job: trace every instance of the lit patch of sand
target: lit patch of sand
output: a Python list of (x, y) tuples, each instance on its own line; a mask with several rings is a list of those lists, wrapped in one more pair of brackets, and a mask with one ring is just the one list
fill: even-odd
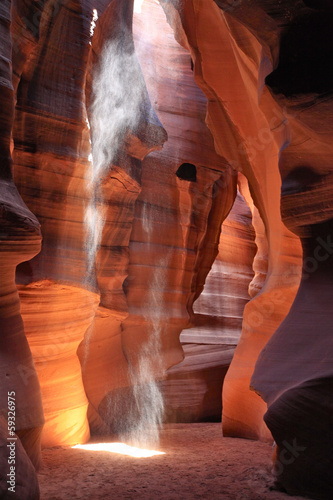
[(138, 448), (133, 446), (130, 446), (124, 443), (116, 442), (108, 443), (110, 442), (102, 442), (100, 443), (93, 443), (73, 446), (72, 449), (81, 449), (89, 451), (93, 451), (114, 453), (139, 458), (146, 458), (151, 457), (157, 455), (162, 455), (166, 453), (154, 450)]
[[(157, 448), (166, 454), (139, 459), (134, 457), (101, 451), (84, 450), (62, 447), (43, 450), (44, 465), (39, 475), (41, 495), (41, 500), (96, 499), (125, 500), (184, 500), (202, 499), (213, 500), (296, 500), (302, 497), (293, 497), (269, 489), (272, 484), (271, 468), (272, 448), (269, 444), (247, 440), (221, 437), (221, 424), (203, 423), (201, 424), (177, 424), (167, 425), (162, 429), (160, 444)], [(108, 441), (98, 436), (92, 442)]]

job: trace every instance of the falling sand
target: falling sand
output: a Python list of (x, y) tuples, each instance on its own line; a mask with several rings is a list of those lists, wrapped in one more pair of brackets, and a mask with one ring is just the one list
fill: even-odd
[[(166, 454), (140, 458), (102, 451), (95, 451), (63, 447), (43, 450), (43, 467), (39, 475), (41, 494), (41, 500), (94, 499), (121, 499), (171, 500), (175, 499), (272, 500), (299, 500), (303, 497), (291, 497), (281, 492), (269, 490), (273, 482), (271, 472), (272, 445), (255, 441), (221, 437), (221, 423), (202, 423), (200, 424), (172, 424), (163, 427), (160, 438), (160, 450)], [(100, 443), (103, 439), (95, 437), (91, 442)]]

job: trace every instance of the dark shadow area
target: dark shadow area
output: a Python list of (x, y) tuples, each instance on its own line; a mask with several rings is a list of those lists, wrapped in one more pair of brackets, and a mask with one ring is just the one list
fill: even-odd
[(308, 7), (318, 10), (322, 10), (333, 11), (333, 4), (332, 0), (303, 0), (303, 3)]
[(304, 192), (309, 191), (315, 186), (318, 186), (319, 183), (323, 182), (323, 176), (321, 175), (311, 168), (307, 166), (300, 166), (295, 168), (282, 179), (281, 196), (296, 194)]
[(266, 84), (277, 94), (282, 94), (288, 97), (295, 95), (314, 93), (323, 94), (333, 90), (333, 67), (332, 63), (333, 43), (332, 29), (333, 23), (333, 14), (329, 12), (312, 12), (295, 18), (282, 35), (280, 45), (280, 54), (279, 63), (276, 69), (266, 77)]
[(181, 179), (181, 180), (185, 180), (191, 182), (196, 182), (197, 178), (196, 177), (197, 171), (195, 165), (194, 165), (190, 163), (184, 163), (182, 164), (181, 164), (176, 173), (177, 177)]

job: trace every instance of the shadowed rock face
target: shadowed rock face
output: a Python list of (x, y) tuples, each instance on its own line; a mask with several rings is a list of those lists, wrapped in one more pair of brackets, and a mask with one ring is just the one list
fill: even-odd
[[(15, 269), (20, 262), (30, 259), (39, 252), (41, 243), (40, 225), (36, 218), (25, 205), (16, 188), (12, 179), (11, 166), (10, 140), (14, 114), (14, 96), (11, 73), (11, 40), (10, 35), (11, 13), (11, 5), (9, 1), (1, 3), (0, 14), (0, 82), (1, 108), (0, 115), (0, 277), (1, 281), (0, 302), (0, 334), (1, 338), (0, 361), (0, 414), (7, 419), (8, 407), (8, 393), (15, 396), (16, 418), (15, 430), (20, 437), (34, 465), (38, 467), (40, 460), (40, 439), (41, 431), (44, 421), (39, 383), (28, 344), (26, 339), (21, 315), (19, 298), (15, 283)], [(25, 385), (23, 373), (26, 369), (30, 374), (30, 384)], [(5, 439), (2, 423), (1, 436)]]
[(0, 418), (0, 494), (2, 499), (7, 500), (11, 499), (18, 500), (24, 499), (29, 500), (39, 500), (39, 489), (37, 475), (33, 465), (30, 460), (22, 444), (15, 434), (11, 437), (15, 439), (8, 441), (8, 427), (7, 420), (2, 415)]
[(291, 495), (297, 495), (301, 494), (314, 499), (323, 500), (332, 498), (333, 491), (332, 468), (332, 457), (329, 452), (327, 443), (331, 443), (333, 438), (332, 431), (333, 420), (332, 415), (332, 391), (333, 387), (332, 378), (314, 378), (284, 392), (275, 402), (271, 404), (264, 418), (274, 437), (276, 444), (274, 471), (276, 478), (277, 486)]

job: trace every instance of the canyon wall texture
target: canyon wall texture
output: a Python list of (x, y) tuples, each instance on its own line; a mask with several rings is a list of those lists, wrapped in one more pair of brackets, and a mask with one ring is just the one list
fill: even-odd
[(232, 359), (241, 333), (244, 308), (250, 298), (248, 291), (250, 283), (254, 276), (252, 266), (256, 248), (254, 241), (255, 234), (253, 229), (251, 212), (239, 190), (232, 209), (222, 226), (219, 244), (219, 252), (206, 279), (204, 289), (194, 304), (189, 327), (181, 332), (180, 339), (184, 353), (184, 360), (167, 371), (167, 379), (161, 383), (165, 404), (165, 421), (188, 422), (210, 420), (220, 421), (222, 408), (221, 394), (223, 381)]
[[(15, 281), (15, 273), (16, 267), (19, 263), (32, 258), (40, 250), (41, 240), (40, 226), (36, 218), (22, 201), (13, 181), (11, 169), (12, 163), (10, 147), (12, 127), (14, 118), (14, 92), (12, 81), (10, 28), (11, 24), (11, 3), (7, 1), (1, 4), (0, 17), (1, 56), (0, 73), (1, 106), (0, 171), (0, 221), (1, 225), (0, 236), (0, 274), (1, 278), (0, 307), (1, 356), (0, 369), (1, 384), (0, 388), (1, 414), (7, 421), (8, 413), (8, 395), (14, 396), (15, 413), (11, 416), (15, 418), (15, 431), (20, 438), (35, 466), (39, 466), (40, 458), (40, 438), (44, 421), (40, 388), (30, 349), (25, 336), (23, 323), (20, 311), (20, 303)], [(30, 383), (26, 384), (21, 372), (25, 369), (29, 370), (31, 376)]]
[(163, 416), (171, 421), (219, 418), (222, 386), (223, 435), (275, 441), (275, 472), (279, 485), (291, 494), (301, 494), (320, 499), (332, 499), (332, 353), (330, 300), (332, 287), (332, 107), (331, 30), (333, 11), (330, 2), (247, 0), (169, 0), (134, 2), (130, 0), (3, 0), (0, 7), (0, 376), (0, 415), (7, 419), (8, 393), (15, 392), (16, 432), (27, 453), (20, 449), (23, 466), (33, 478), (40, 459), (40, 447), (87, 441), (91, 430), (121, 434), (136, 426), (143, 406), (159, 426)]
[[(16, 93), (15, 118), (13, 128), (13, 170), (15, 183), (23, 199), (37, 217), (42, 227), (43, 242), (41, 251), (34, 259), (17, 268), (17, 278), (22, 305), (22, 315), (28, 340), (32, 351), (41, 387), (46, 424), (42, 436), (43, 445), (70, 444), (89, 437), (87, 414), (87, 401), (82, 383), (80, 366), (76, 354), (76, 349), (93, 318), (98, 299), (93, 290), (84, 289), (86, 272), (84, 210), (88, 198), (87, 187), (90, 146), (85, 107), (85, 73), (90, 50), (89, 37), (92, 12), (90, 7), (74, 1), (65, 3), (57, 2), (34, 2), (29, 5), (23, 2), (16, 2), (13, 7), (13, 70)], [(30, 374), (26, 373), (25, 383), (30, 385)], [(73, 310), (78, 314), (73, 319)]]
[[(87, 407), (91, 428), (96, 431), (105, 425), (114, 432), (121, 432), (124, 412), (129, 414), (124, 427), (132, 425), (133, 416), (128, 407), (132, 386), (149, 386), (152, 380), (164, 378), (167, 369), (184, 358), (178, 334), (189, 324), (193, 302), (201, 293), (206, 277), (217, 254), (222, 221), (231, 209), (236, 193), (237, 177), (223, 157), (216, 154), (212, 137), (204, 121), (207, 100), (194, 83), (190, 57), (176, 42), (160, 6), (147, 4), (135, 22), (135, 47), (132, 32), (133, 2), (101, 2), (97, 5), (86, 2), (37, 2), (30, 5), (19, 1), (12, 5), (11, 33), (13, 38), (11, 90), (11, 112), (7, 135), (7, 150), (12, 139), (13, 174), (19, 193), (38, 218), (43, 234), (43, 247), (34, 259), (22, 254), (23, 264), (17, 267), (16, 276), (25, 330), (40, 381), (45, 421), (41, 442), (45, 446), (82, 442), (89, 438)], [(34, 367), (25, 360), (20, 363), (19, 375), (24, 387), (29, 386), (34, 396), (40, 398)], [(140, 380), (143, 362), (149, 367), (149, 380)], [(155, 9), (155, 22), (149, 20), (151, 7)], [(167, 48), (161, 43), (163, 37), (170, 39)], [(146, 85), (159, 116), (152, 108)], [(161, 153), (156, 152), (167, 140), (168, 131), (168, 141)], [(176, 60), (178, 65), (170, 72)]]
[[(194, 65), (195, 78), (198, 84), (210, 98), (207, 110), (207, 122), (214, 136), (217, 151), (224, 156), (235, 169), (242, 172), (248, 180), (252, 197), (266, 228), (268, 269), (267, 278), (259, 294), (246, 306), (243, 323), (243, 334), (237, 347), (233, 361), (224, 383), (223, 398), (223, 426), (225, 434), (270, 439), (270, 435), (262, 419), (266, 406), (262, 399), (249, 389), (250, 379), (259, 353), (287, 313), (294, 298), (299, 280), (299, 248), (297, 239), (282, 224), (280, 212), (280, 176), (278, 166), (279, 150), (284, 147), (289, 139), (289, 128), (283, 113), (264, 85), (264, 78), (271, 68), (271, 63), (260, 42), (236, 17), (235, 11), (224, 13), (212, 0), (203, 7), (197, 2), (176, 3), (180, 15), (171, 2), (164, 4), (168, 16), (174, 25), (176, 39), (190, 50)], [(281, 297), (278, 305), (276, 298), (277, 292)], [(261, 8), (259, 14), (264, 15)]]
[[(195, 84), (189, 54), (175, 41), (162, 9), (155, 3), (146, 3), (135, 15), (133, 24), (135, 47), (150, 97), (160, 120), (168, 134), (168, 139), (161, 150), (151, 152), (141, 163), (140, 187), (125, 185), (126, 200), (132, 200), (132, 218), (127, 220), (128, 235), (124, 250), (128, 266), (121, 282), (122, 302), (102, 302), (94, 322), (79, 350), (87, 396), (91, 404), (89, 411), (91, 426), (96, 432), (103, 429), (101, 418), (113, 432), (124, 432), (132, 427), (145, 411), (153, 415), (155, 411), (160, 389), (151, 387), (151, 381), (163, 379), (167, 369), (181, 361), (184, 355), (178, 338), (182, 329), (188, 325), (193, 302), (200, 294), (207, 274), (217, 254), (222, 221), (231, 209), (236, 193), (237, 179), (223, 158), (216, 154), (212, 137), (204, 122), (207, 99)], [(119, 265), (119, 252), (116, 268), (107, 253), (103, 262), (105, 269), (103, 280), (111, 289), (111, 279)], [(115, 229), (110, 228), (109, 245), (115, 245)], [(155, 418), (162, 418), (164, 408), (161, 404), (160, 415)], [(119, 228), (119, 216), (114, 219)], [(113, 191), (111, 201), (116, 203)]]
[[(332, 144), (332, 70), (327, 63), (332, 44), (329, 33), (332, 20), (332, 7), (328, 2), (283, 2), (273, 8), (266, 2), (217, 2), (195, 2), (162, 2), (179, 41), (191, 51), (197, 82), (212, 99), (208, 107), (207, 121), (213, 133), (218, 151), (246, 175), (254, 201), (265, 226), (268, 243), (268, 275), (263, 288), (244, 310), (243, 333), (225, 382), (223, 392), (223, 427), (226, 434), (270, 438), (261, 420), (265, 407), (256, 393), (269, 405), (265, 420), (277, 444), (275, 467), (278, 483), (291, 494), (305, 494), (315, 498), (330, 498), (332, 494), (331, 459), (332, 434), (329, 430), (332, 421), (331, 402), (328, 393), (332, 387), (332, 344), (329, 331), (329, 308), (331, 264), (331, 208), (330, 199)], [(299, 261), (300, 251), (297, 239), (282, 225), (279, 210), (280, 187), (279, 174), (282, 179), (282, 218), (288, 228), (301, 238), (303, 249), (303, 277), (294, 303), (299, 278)], [(314, 414), (320, 419), (320, 431), (314, 433)], [(232, 131), (234, 136), (225, 142), (226, 130)], [(328, 438), (324, 444), (320, 436), (323, 429)], [(251, 394), (249, 385), (257, 392)]]

